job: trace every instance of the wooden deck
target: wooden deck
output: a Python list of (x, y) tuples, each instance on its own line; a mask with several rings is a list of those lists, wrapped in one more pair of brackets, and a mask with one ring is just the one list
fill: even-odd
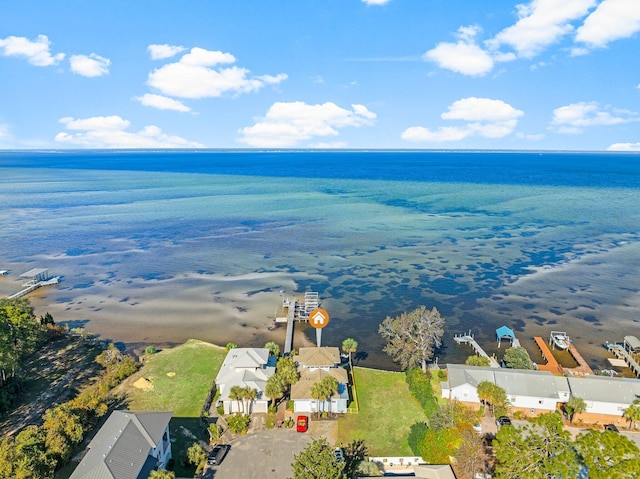
[(564, 367), (557, 362), (548, 346), (541, 337), (533, 337), (536, 343), (541, 351), (543, 358), (548, 362), (544, 365), (538, 364), (538, 369), (542, 371), (548, 371), (554, 374), (563, 375), (568, 374), (572, 376), (584, 376), (593, 375), (595, 374), (573, 344), (570, 344), (568, 350), (571, 355), (578, 364), (578, 366), (573, 368), (568, 368)]

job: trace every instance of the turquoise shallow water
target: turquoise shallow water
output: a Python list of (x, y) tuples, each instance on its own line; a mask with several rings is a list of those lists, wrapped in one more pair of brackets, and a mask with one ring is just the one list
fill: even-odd
[(566, 330), (593, 368), (605, 367), (603, 341), (620, 341), (625, 334), (640, 335), (640, 246), (638, 229), (640, 210), (640, 156), (628, 155), (441, 153), (314, 153), (304, 152), (108, 153), (100, 152), (35, 154), (2, 152), (0, 158), (0, 269), (12, 269), (12, 275), (0, 279), (0, 293), (8, 294), (18, 289), (17, 274), (39, 265), (64, 276), (60, 286), (43, 289), (32, 297), (39, 311), (49, 310), (58, 319), (124, 343), (176, 343), (192, 337), (213, 341), (262, 345), (267, 339), (284, 337), (283, 330), (269, 331), (281, 292), (317, 290), (333, 319), (323, 334), (323, 344), (339, 344), (345, 336), (356, 337), (364, 354), (361, 365), (393, 367), (382, 351), (376, 327), (384, 318), (424, 304), (438, 307), (447, 320), (447, 334), (438, 361), (462, 361), (470, 352), (452, 342), (452, 334), (470, 329), (489, 352), (497, 351), (494, 329), (504, 324), (515, 329), (521, 341), (534, 353), (532, 335), (548, 336), (551, 330)]

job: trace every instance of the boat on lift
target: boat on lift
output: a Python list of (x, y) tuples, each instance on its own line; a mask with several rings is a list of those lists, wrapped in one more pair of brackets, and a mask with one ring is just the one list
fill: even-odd
[(551, 340), (556, 348), (563, 350), (567, 350), (570, 344), (570, 339), (566, 333), (567, 332), (553, 331), (551, 333)]

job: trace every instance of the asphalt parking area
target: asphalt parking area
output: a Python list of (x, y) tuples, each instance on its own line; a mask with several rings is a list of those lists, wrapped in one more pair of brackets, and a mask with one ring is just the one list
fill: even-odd
[(205, 477), (219, 479), (253, 479), (276, 478), (280, 479), (292, 476), (291, 465), (295, 454), (303, 450), (312, 439), (311, 435), (307, 433), (298, 433), (293, 429), (276, 428), (278, 429), (265, 430), (237, 438), (231, 442), (231, 448), (222, 463), (216, 467), (208, 466)]

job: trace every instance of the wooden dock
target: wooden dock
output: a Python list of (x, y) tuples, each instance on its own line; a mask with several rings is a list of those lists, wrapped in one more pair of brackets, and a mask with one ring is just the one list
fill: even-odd
[(475, 340), (470, 331), (469, 333), (465, 334), (454, 335), (454, 341), (458, 344), (469, 344), (477, 355), (484, 357), (488, 359), (490, 363), (490, 367), (495, 368), (500, 368), (499, 364), (495, 358), (489, 356), (483, 349)]
[(541, 352), (542, 356), (547, 362), (546, 364), (537, 364), (538, 370), (544, 371), (548, 371), (555, 374), (563, 375), (563, 369), (561, 365), (557, 362), (553, 355), (551, 351), (545, 342), (541, 337), (534, 337), (534, 340), (539, 348)]
[(276, 311), (275, 323), (286, 322), (287, 326), (283, 351), (285, 355), (293, 350), (293, 343), (294, 323), (298, 321), (308, 322), (308, 314), (319, 305), (319, 296), (317, 292), (306, 292), (303, 298), (284, 298), (280, 310)]
[(539, 370), (552, 372), (554, 374), (564, 375), (567, 374), (577, 377), (583, 376), (594, 375), (593, 371), (572, 343), (569, 346), (568, 351), (578, 364), (578, 366), (573, 368), (568, 368), (564, 367), (557, 362), (548, 346), (541, 337), (533, 337), (547, 363), (543, 365), (539, 364), (537, 365)]

